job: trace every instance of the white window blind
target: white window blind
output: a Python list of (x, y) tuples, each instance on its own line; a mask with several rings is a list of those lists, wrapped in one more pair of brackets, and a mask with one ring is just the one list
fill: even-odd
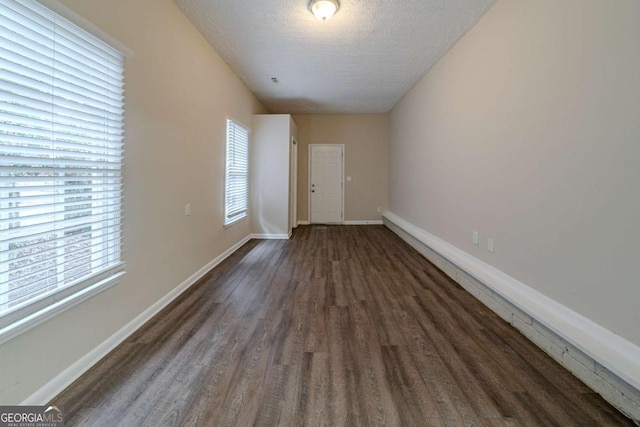
[(124, 59), (123, 54), (33, 0), (1, 0), (0, 6), (0, 329), (82, 291), (119, 275), (123, 267), (121, 260), (122, 180)]
[(248, 191), (249, 141), (250, 130), (231, 119), (227, 119), (226, 161), (225, 186), (225, 225), (228, 225), (241, 219), (247, 216), (248, 206)]

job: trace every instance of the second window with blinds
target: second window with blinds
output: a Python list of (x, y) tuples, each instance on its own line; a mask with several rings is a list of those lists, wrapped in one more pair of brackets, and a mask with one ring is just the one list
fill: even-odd
[(248, 213), (248, 195), (249, 141), (250, 129), (233, 120), (228, 118), (226, 122), (226, 150), (225, 181), (225, 214), (224, 225), (229, 226), (247, 217)]

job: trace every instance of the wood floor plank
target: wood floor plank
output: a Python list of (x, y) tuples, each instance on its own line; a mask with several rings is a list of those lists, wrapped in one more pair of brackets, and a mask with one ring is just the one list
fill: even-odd
[[(438, 354), (433, 342), (427, 338), (413, 316), (406, 310), (401, 315), (402, 321), (400, 325), (408, 338), (408, 347), (421, 377), (429, 389), (446, 425), (464, 426), (481, 425), (479, 418), (456, 381)], [(412, 297), (404, 297), (408, 299)]]
[(448, 331), (440, 332), (434, 324), (432, 316), (421, 307), (414, 297), (407, 300), (407, 307), (409, 307), (410, 313), (416, 320), (421, 328), (426, 340), (434, 344), (436, 351), (436, 358), (443, 365), (444, 369), (440, 377), (450, 374), (464, 394), (466, 400), (473, 410), (480, 417), (496, 417), (509, 416), (505, 413), (512, 409), (504, 402), (499, 401), (496, 397), (497, 390), (487, 388), (486, 383), (478, 374), (474, 367), (465, 363), (464, 358), (449, 340)]
[(272, 426), (282, 424), (284, 415), (283, 412), (285, 402), (284, 398), (286, 393), (288, 379), (290, 375), (291, 366), (275, 365), (268, 371), (268, 375), (265, 380), (265, 389), (262, 401), (257, 411), (256, 426)]
[(332, 400), (331, 413), (331, 420), (334, 425), (339, 426), (362, 425), (364, 420), (360, 400), (358, 396), (358, 380), (354, 358), (348, 342), (350, 325), (349, 313), (345, 307), (334, 306), (329, 308), (328, 330), (331, 373), (331, 396)]
[(432, 396), (413, 363), (413, 359), (408, 355), (405, 347), (393, 346), (382, 346), (382, 355), (394, 402), (399, 409), (402, 425), (413, 426), (427, 425), (432, 426), (441, 426), (445, 425)]
[(90, 426), (126, 426), (304, 426), (556, 426), (633, 426), (631, 422), (399, 238), (383, 226), (300, 226), (289, 241), (250, 241), (174, 301), (51, 402), (65, 407), (67, 425)]

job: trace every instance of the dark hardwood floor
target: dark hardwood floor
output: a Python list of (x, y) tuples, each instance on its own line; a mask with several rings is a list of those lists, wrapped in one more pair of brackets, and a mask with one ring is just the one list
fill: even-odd
[(608, 426), (633, 425), (630, 421), (383, 226), (298, 227), (290, 241), (251, 241), (206, 276), (52, 401), (65, 407), (68, 425), (105, 426), (153, 426), (176, 425), (202, 426), (297, 425), (366, 426), (380, 425), (433, 426)]

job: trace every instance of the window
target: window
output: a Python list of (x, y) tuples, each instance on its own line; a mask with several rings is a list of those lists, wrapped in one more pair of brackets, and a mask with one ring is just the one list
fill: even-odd
[(62, 306), (114, 281), (122, 272), (121, 250), (123, 110), (123, 54), (33, 0), (14, 0), (0, 3), (0, 331), (0, 335), (16, 325)]
[(224, 224), (229, 225), (246, 217), (248, 210), (248, 151), (250, 130), (231, 119), (227, 119), (226, 159), (225, 180), (225, 217)]

